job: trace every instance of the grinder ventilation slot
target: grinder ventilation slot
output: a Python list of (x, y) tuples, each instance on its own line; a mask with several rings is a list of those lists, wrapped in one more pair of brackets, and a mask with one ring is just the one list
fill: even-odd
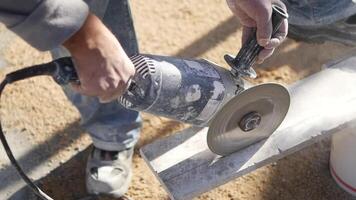
[(155, 67), (152, 60), (147, 57), (145, 57), (141, 55), (138, 54), (133, 56), (132, 55), (131, 59), (135, 67), (137, 73), (139, 73), (143, 78), (144, 79), (146, 78), (148, 74), (153, 74), (156, 72)]

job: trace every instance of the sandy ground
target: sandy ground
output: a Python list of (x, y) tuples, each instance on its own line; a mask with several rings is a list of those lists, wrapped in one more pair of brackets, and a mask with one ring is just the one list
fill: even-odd
[[(7, 89), (1, 101), (1, 119), (5, 129), (11, 134), (12, 130), (20, 131), (27, 137), (39, 144), (50, 144), (54, 142), (61, 144), (59, 148), (48, 149), (53, 153), (49, 159), (56, 160), (63, 160), (63, 165), (52, 172), (40, 181), (43, 188), (56, 199), (77, 199), (85, 195), (84, 178), (84, 167), (90, 143), (90, 139), (79, 126), (79, 115), (75, 108), (67, 101), (61, 89), (48, 78), (44, 77), (19, 82)], [(225, 66), (222, 56), (226, 53), (236, 53), (241, 45), (240, 40), (241, 32), (239, 24), (229, 11), (223, 0), (184, 0), (180, 1), (160, 0), (141, 1), (137, 0), (132, 0), (132, 8), (141, 50), (144, 53), (206, 58), (219, 64)], [(331, 178), (328, 170), (329, 140), (325, 140), (300, 152), (294, 154), (278, 162), (259, 169), (199, 197), (196, 199), (217, 199), (226, 200), (251, 199), (255, 200), (266, 199), (351, 199), (353, 198), (338, 188)], [(275, 52), (274, 56), (258, 67), (259, 77), (254, 82), (259, 83), (273, 81), (288, 84), (320, 70), (322, 64), (339, 57), (352, 49), (342, 45), (330, 43), (320, 45), (310, 44), (288, 40)], [(136, 150), (133, 161), (134, 175), (132, 184), (127, 195), (135, 199), (168, 199), (166, 194), (142, 159)], [(15, 38), (8, 48), (1, 50), (0, 55), (6, 59), (0, 62), (8, 68), (1, 68), (1, 75), (20, 67), (50, 60), (50, 54), (36, 51), (20, 39)], [(173, 133), (187, 126), (162, 118), (143, 114), (144, 121), (141, 138), (136, 149), (156, 139)], [(0, 33), (5, 32), (1, 26)], [(75, 153), (75, 157), (69, 159)]]

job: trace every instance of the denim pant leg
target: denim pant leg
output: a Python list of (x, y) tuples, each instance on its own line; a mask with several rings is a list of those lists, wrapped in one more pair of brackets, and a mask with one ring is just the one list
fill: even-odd
[(312, 26), (321, 26), (326, 25), (350, 16), (356, 13), (356, 4), (354, 0), (282, 0), (286, 5), (288, 10), (289, 16), (289, 23), (293, 25)]
[[(134, 146), (138, 139), (140, 131), (141, 119), (138, 112), (129, 110), (123, 107), (116, 101), (104, 104), (100, 103), (96, 97), (90, 97), (79, 94), (72, 90), (70, 86), (66, 86), (62, 88), (70, 101), (74, 104), (81, 114), (81, 124), (90, 135), (95, 146), (101, 149), (112, 151), (118, 151), (129, 148)], [(92, 12), (102, 19), (104, 23), (113, 33), (119, 40), (126, 53), (130, 55), (138, 53), (138, 47), (130, 11), (128, 0), (87, 0)], [(54, 58), (66, 56), (70, 54), (62, 47), (51, 51)]]

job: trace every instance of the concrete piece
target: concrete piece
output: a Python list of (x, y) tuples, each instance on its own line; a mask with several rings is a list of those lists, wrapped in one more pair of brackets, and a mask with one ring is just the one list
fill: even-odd
[(279, 128), (269, 138), (230, 155), (225, 157), (220, 157), (208, 150), (206, 139), (207, 128), (189, 128), (169, 137), (161, 139), (145, 146), (141, 150), (141, 154), (172, 199), (180, 200), (189, 199), (263, 166), (274, 162), (292, 153), (297, 151), (347, 127), (355, 128), (356, 122), (356, 69), (355, 65), (356, 57), (351, 57), (335, 63), (330, 67), (316, 74), (291, 85), (289, 89), (291, 96), (291, 106), (286, 118)]
[[(26, 133), (14, 130), (10, 130), (6, 137), (16, 158), (18, 158), (20, 164), (28, 175), (35, 180), (36, 180), (48, 174), (48, 172), (55, 168), (57, 166), (49, 166), (45, 164), (37, 165), (37, 164), (42, 162), (46, 157), (47, 155), (42, 154), (39, 152), (34, 152), (33, 150), (36, 145), (30, 139), (26, 137)], [(16, 170), (12, 166), (1, 144), (0, 147), (0, 184), (0, 199), (8, 199), (26, 185), (24, 181), (20, 178)], [(10, 198), (15, 200), (20, 198)], [(20, 197), (20, 194), (16, 195)], [(28, 196), (28, 194), (25, 195)]]

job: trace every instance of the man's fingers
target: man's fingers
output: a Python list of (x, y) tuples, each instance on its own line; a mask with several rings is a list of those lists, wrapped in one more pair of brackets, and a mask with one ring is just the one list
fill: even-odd
[(273, 38), (271, 38), (270, 42), (265, 46), (263, 47), (267, 49), (272, 49), (278, 47), (285, 39), (287, 35), (288, 28), (288, 24), (287, 20), (284, 20), (281, 25), (277, 33), (275, 34), (274, 34)]
[(274, 51), (274, 49), (263, 49), (259, 54), (256, 61), (258, 64), (261, 64), (264, 60), (272, 55)]
[(118, 97), (112, 96), (110, 97), (97, 97), (99, 98), (99, 102), (102, 103), (109, 103), (113, 101), (118, 99)]
[(126, 88), (124, 83), (122, 82), (116, 83), (110, 78), (105, 78), (107, 79), (102, 79), (98, 82), (100, 83), (95, 84), (92, 82), (81, 81), (81, 84), (76, 84), (72, 83), (71, 85), (74, 91), (75, 91), (83, 95), (90, 96), (94, 96), (98, 97), (101, 103), (107, 103), (112, 101), (118, 98), (124, 92), (123, 88)]
[(111, 103), (109, 102), (116, 100), (114, 99), (118, 99), (116, 98), (110, 97), (112, 98), (104, 97), (97, 97), (99, 98), (99, 102), (102, 103)]
[(112, 101), (117, 100), (118, 98), (122, 93), (122, 91), (120, 90), (118, 90), (110, 94), (106, 94), (98, 97), (101, 104), (102, 103), (108, 103)]
[(281, 42), (279, 38), (272, 38), (266, 46), (263, 47), (266, 49), (272, 49), (278, 47), (281, 43)]
[(245, 11), (240, 8), (236, 3), (236, 0), (227, 0), (227, 4), (230, 9), (233, 13), (239, 20), (240, 22), (243, 26), (254, 27), (256, 26), (255, 20), (248, 16)]
[(288, 31), (288, 21), (284, 19), (277, 33), (272, 37), (273, 28), (272, 23), (272, 3), (278, 5), (282, 8), (286, 10), (285, 4), (279, 0), (270, 0), (266, 1), (262, 0), (227, 0), (228, 6), (240, 20), (241, 24), (243, 25), (242, 40), (242, 44), (246, 43), (247, 39), (251, 36), (253, 28), (257, 29), (256, 30), (256, 36), (258, 44), (264, 48), (259, 54), (256, 60), (257, 63), (262, 63), (266, 58), (270, 57), (273, 53), (275, 48), (279, 46), (285, 39), (287, 35)]
[(248, 27), (244, 26), (242, 29), (242, 36), (241, 40), (242, 44), (246, 44), (245, 43), (249, 38), (252, 34), (253, 32), (253, 28)]
[(271, 37), (272, 31), (272, 24), (271, 20), (272, 8), (270, 1), (252, 0), (240, 0), (242, 1), (237, 1), (237, 3), (236, 7), (255, 21), (255, 26), (257, 29), (257, 33), (256, 34), (258, 43), (262, 46), (263, 46), (267, 45)]
[(256, 23), (254, 19), (249, 16), (245, 11), (238, 6), (236, 6), (234, 10), (232, 10), (235, 15), (236, 16), (237, 16), (240, 22), (243, 26), (250, 27), (256, 27)]
[(81, 84), (71, 83), (71, 86), (74, 91), (83, 95), (88, 96), (95, 96), (97, 95), (93, 92), (91, 91), (93, 90), (89, 90), (82, 86), (84, 85)]
[[(258, 43), (262, 46), (266, 46), (269, 42), (271, 38), (272, 30), (272, 24), (271, 19), (272, 9), (271, 4), (256, 1), (258, 0), (250, 0), (240, 1), (238, 4), (236, 0), (235, 1), (231, 0), (226, 0), (229, 7), (233, 12), (239, 19), (242, 25), (246, 27), (257, 27), (256, 34)], [(241, 40), (246, 41), (246, 37)], [(248, 35), (248, 32), (242, 35)]]
[(116, 99), (117, 99), (119, 92), (114, 92), (110, 94), (102, 94), (104, 95), (93, 94), (89, 92), (88, 91), (88, 90), (83, 88), (81, 85), (77, 84), (71, 84), (73, 90), (83, 95), (88, 96), (98, 96), (100, 104), (101, 103), (108, 103)]
[(236, 9), (236, 1), (234, 0), (226, 0), (228, 7), (234, 12)]
[(122, 88), (126, 88), (123, 86), (119, 86), (117, 87), (113, 90), (107, 91), (104, 93), (100, 95), (98, 95), (99, 101), (102, 103), (108, 103), (114, 100), (118, 99), (119, 95), (120, 97), (124, 91)]
[(78, 93), (80, 93), (84, 95), (87, 95), (83, 93), (85, 93), (80, 84), (72, 83), (71, 82), (71, 86), (74, 91)]
[(288, 31), (288, 20), (286, 19), (284, 19), (278, 31), (274, 36), (274, 38), (276, 38), (280, 40), (280, 43), (282, 43), (285, 39), (287, 37)]
[(272, 24), (270, 12), (266, 13), (260, 13), (256, 21), (257, 28), (257, 32), (256, 34), (258, 43), (262, 46), (266, 46), (269, 42), (271, 38), (272, 30)]

